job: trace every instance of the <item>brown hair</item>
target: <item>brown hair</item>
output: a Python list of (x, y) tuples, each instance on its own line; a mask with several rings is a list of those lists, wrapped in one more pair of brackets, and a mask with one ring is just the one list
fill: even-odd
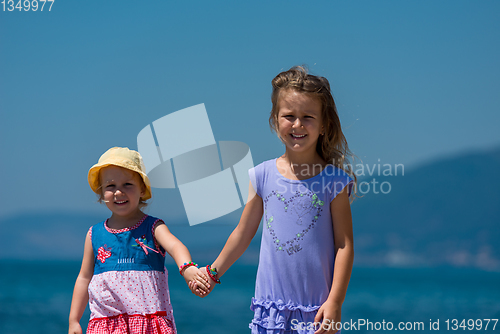
[[(280, 73), (272, 80), (272, 86), (273, 88), (271, 97), (272, 103), (272, 108), (269, 119), (270, 128), (278, 134), (278, 127), (279, 99), (281, 91), (292, 90), (308, 94), (316, 98), (321, 102), (322, 108), (322, 121), (324, 129), (324, 135), (320, 135), (317, 143), (316, 150), (320, 157), (329, 164), (331, 164), (343, 170), (351, 176), (356, 184), (357, 179), (349, 162), (348, 156), (353, 156), (348, 147), (347, 141), (342, 131), (340, 120), (338, 116), (337, 109), (330, 88), (330, 84), (326, 78), (309, 74), (306, 67), (302, 66), (295, 66), (288, 70)], [(353, 187), (355, 193), (356, 186)]]

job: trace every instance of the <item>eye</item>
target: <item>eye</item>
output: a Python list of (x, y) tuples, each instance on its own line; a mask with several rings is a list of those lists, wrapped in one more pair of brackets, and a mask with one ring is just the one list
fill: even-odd
[(114, 184), (109, 184), (105, 187), (108, 188), (114, 187)]

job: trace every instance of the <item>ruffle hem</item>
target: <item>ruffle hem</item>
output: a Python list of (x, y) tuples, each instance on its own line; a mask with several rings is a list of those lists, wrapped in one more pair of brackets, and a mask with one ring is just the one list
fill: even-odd
[(248, 328), (252, 329), (252, 334), (285, 334), (289, 333), (306, 334), (315, 333), (312, 329), (317, 311), (321, 306), (305, 306), (299, 304), (260, 300), (253, 298), (250, 308), (254, 313), (254, 317)]

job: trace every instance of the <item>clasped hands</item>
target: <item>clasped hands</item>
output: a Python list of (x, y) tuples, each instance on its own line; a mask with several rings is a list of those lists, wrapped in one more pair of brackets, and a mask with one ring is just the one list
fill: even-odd
[(184, 269), (183, 274), (182, 274), (192, 293), (202, 298), (206, 296), (212, 291), (215, 286), (216, 282), (211, 279), (207, 271), (206, 267), (198, 268), (191, 266)]

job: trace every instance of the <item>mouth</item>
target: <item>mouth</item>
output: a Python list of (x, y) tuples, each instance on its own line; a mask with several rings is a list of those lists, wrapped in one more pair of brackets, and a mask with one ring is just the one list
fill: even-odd
[(308, 135), (306, 134), (301, 135), (297, 134), (291, 134), (291, 137), (294, 139), (302, 139), (306, 137)]
[(125, 200), (121, 200), (123, 201), (115, 201), (114, 203), (118, 205), (122, 205), (127, 203), (129, 201)]

